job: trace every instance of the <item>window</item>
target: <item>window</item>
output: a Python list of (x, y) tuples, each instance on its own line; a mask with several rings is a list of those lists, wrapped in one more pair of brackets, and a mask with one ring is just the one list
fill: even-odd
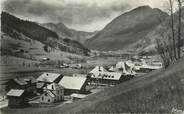
[(58, 93), (59, 95), (59, 90), (57, 91)]
[(42, 100), (43, 102), (44, 98), (42, 95)]
[(47, 96), (47, 93), (45, 93), (45, 96)]
[(114, 76), (111, 77), (114, 78)]
[(50, 102), (50, 99), (48, 99), (48, 102)]

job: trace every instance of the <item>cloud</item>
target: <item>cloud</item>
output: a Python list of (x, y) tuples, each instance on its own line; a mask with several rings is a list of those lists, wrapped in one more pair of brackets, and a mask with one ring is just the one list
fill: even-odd
[(3, 0), (2, 7), (3, 5), (3, 9), (19, 17), (42, 23), (51, 22), (57, 23), (58, 22), (62, 22), (70, 27), (73, 27), (77, 29), (91, 31), (102, 29), (104, 26), (114, 18), (119, 15), (126, 11), (141, 5), (149, 5), (153, 7), (162, 7), (161, 1), (164, 1), (162, 0), (150, 0)]

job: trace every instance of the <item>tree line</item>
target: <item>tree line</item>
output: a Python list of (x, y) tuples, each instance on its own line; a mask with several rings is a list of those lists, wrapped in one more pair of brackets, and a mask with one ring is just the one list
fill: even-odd
[[(157, 44), (156, 48), (163, 61), (164, 67), (166, 68), (171, 64), (175, 63), (177, 60), (181, 58), (181, 49), (182, 45), (184, 45), (183, 32), (182, 28), (183, 28), (182, 18), (183, 14), (182, 11), (184, 0), (167, 0), (168, 6), (168, 12), (170, 16), (168, 20), (168, 23), (164, 24), (161, 24), (165, 27), (163, 28), (160, 27), (160, 38), (157, 38), (156, 40), (156, 44)], [(176, 9), (176, 13), (175, 11)]]

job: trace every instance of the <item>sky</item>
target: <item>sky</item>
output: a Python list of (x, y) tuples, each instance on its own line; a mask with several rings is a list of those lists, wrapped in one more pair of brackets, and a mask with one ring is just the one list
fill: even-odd
[(41, 23), (46, 23), (50, 22), (57, 23), (61, 22), (65, 24), (67, 27), (83, 31), (90, 31), (90, 32), (103, 29), (106, 25), (116, 17), (130, 10), (139, 6), (148, 5), (153, 8), (159, 8), (163, 10), (165, 10), (165, 1), (167, 0), (1, 0), (1, 9), (10, 13), (20, 18)]

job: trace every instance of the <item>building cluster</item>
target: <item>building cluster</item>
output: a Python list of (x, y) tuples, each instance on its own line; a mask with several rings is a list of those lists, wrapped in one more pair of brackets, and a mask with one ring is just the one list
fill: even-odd
[(110, 85), (115, 85), (121, 83), (123, 81), (129, 80), (135, 76), (136, 76), (140, 73), (145, 73), (162, 68), (162, 63), (158, 61), (153, 61), (149, 63), (148, 63), (143, 59), (142, 59), (138, 61), (134, 61), (130, 60), (117, 62), (118, 63), (113, 66), (109, 67), (109, 69), (106, 69), (102, 66), (96, 66), (93, 70), (89, 72), (91, 83), (91, 84)]
[(81, 76), (63, 76), (62, 74), (52, 73), (48, 73), (46, 72), (42, 74), (36, 79), (33, 77), (17, 78), (9, 80), (6, 84), (7, 85), (6, 87), (8, 102), (8, 106), (11, 107), (24, 107), (30, 105), (29, 102), (34, 100), (36, 98), (39, 103), (52, 103), (57, 102), (64, 101), (65, 96), (71, 96), (72, 99), (76, 98), (75, 97), (79, 98), (83, 98), (85, 95), (82, 94), (85, 93), (86, 90), (85, 90), (87, 82), (87, 77)]
[(96, 85), (101, 86), (105, 85), (112, 86), (118, 84), (122, 82), (130, 79), (137, 75), (137, 73), (142, 72), (146, 72), (162, 68), (162, 64), (159, 62), (153, 62), (150, 64), (146, 63), (144, 60), (138, 61), (133, 61), (129, 60), (127, 61), (121, 61), (116, 64), (113, 66), (109, 67), (109, 69), (105, 69), (103, 66), (97, 66), (93, 69), (87, 74), (74, 74), (71, 76), (65, 76), (61, 74), (57, 73), (48, 73), (46, 72), (42, 74), (36, 79), (33, 77), (25, 77), (17, 78), (9, 80), (6, 84), (7, 97), (9, 101), (8, 102), (9, 107), (19, 107), (29, 105), (30, 101), (34, 101), (34, 99), (37, 99), (38, 103), (49, 103), (60, 102), (65, 100), (66, 96), (70, 96), (71, 99), (79, 99), (83, 98), (87, 96), (89, 92), (87, 91), (86, 90), (86, 85)]

